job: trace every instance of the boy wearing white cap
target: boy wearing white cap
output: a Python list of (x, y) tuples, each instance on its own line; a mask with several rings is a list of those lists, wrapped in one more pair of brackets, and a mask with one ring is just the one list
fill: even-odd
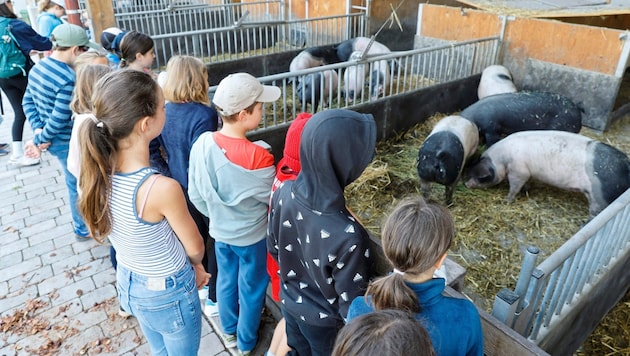
[(85, 52), (90, 48), (100, 48), (97, 44), (90, 42), (83, 28), (72, 24), (63, 24), (54, 28), (51, 38), (53, 46), (52, 54), (39, 62), (30, 70), (28, 82), (22, 104), (25, 115), (31, 127), (34, 131), (33, 140), (25, 144), (25, 155), (33, 159), (39, 159), (42, 150), (46, 150), (58, 159), (64, 171), (66, 184), (69, 192), (69, 199), (76, 239), (80, 241), (89, 241), (89, 232), (78, 210), (77, 201), (77, 180), (67, 169), (67, 159), (73, 123), (71, 119), (72, 112), (69, 106), (75, 84), (75, 73), (73, 67), (74, 62), (79, 55)]
[(274, 158), (267, 150), (249, 141), (246, 136), (247, 132), (257, 128), (263, 116), (263, 103), (277, 100), (281, 93), (278, 87), (262, 85), (256, 78), (246, 73), (236, 73), (224, 78), (217, 87), (213, 102), (223, 121), (223, 126), (220, 131), (203, 133), (192, 146), (190, 156), (188, 193), (191, 201), (199, 211), (210, 218), (209, 233), (216, 240), (215, 249), (218, 268), (217, 297), (219, 316), (223, 330), (223, 340), (227, 348), (238, 346), (239, 354), (248, 355), (256, 345), (258, 330), (268, 282), (266, 271), (266, 241), (267, 213), (271, 187), (275, 175)]

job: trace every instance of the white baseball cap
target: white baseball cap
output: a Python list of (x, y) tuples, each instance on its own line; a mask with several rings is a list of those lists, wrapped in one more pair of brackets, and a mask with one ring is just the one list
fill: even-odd
[(66, 5), (65, 7), (65, 1), (63, 0), (51, 0), (50, 2), (55, 4), (65, 9)]
[(272, 102), (278, 100), (281, 94), (280, 88), (273, 86), (262, 85), (255, 77), (247, 73), (235, 73), (229, 75), (222, 80), (219, 84), (212, 100), (218, 111), (222, 116), (231, 116), (247, 108), (256, 102)]

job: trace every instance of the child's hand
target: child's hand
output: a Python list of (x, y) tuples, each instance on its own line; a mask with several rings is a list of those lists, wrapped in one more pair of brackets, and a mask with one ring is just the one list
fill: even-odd
[(207, 273), (205, 269), (201, 263), (197, 264), (193, 264), (193, 266), (195, 273), (196, 281), (196, 285), (198, 290), (202, 288), (203, 286), (207, 285), (211, 277), (211, 274)]
[(24, 146), (24, 155), (30, 158), (40, 158), (41, 154), (41, 153), (40, 149), (36, 146), (34, 144), (32, 140), (27, 142), (26, 142)]

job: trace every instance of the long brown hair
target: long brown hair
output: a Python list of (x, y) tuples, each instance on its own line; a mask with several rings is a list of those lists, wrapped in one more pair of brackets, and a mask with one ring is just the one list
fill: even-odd
[(420, 274), (427, 271), (438, 262), (451, 246), (454, 235), (454, 225), (452, 216), (448, 209), (434, 202), (427, 202), (421, 197), (411, 197), (403, 200), (396, 206), (386, 219), (382, 231), (382, 246), (386, 257), (398, 273), (394, 273), (376, 280), (369, 285), (366, 294), (370, 296), (375, 309), (398, 309), (416, 313), (420, 311), (420, 303), (415, 292), (405, 284), (402, 273), (411, 275)]
[(100, 241), (111, 232), (112, 225), (109, 202), (109, 195), (111, 191), (111, 180), (116, 168), (119, 141), (127, 137), (133, 132), (136, 122), (145, 117), (155, 115), (159, 104), (159, 86), (148, 74), (138, 71), (125, 70), (111, 72), (99, 80), (96, 84), (92, 98), (94, 120), (86, 120), (80, 129), (81, 157), (81, 172), (79, 183), (82, 193), (79, 202), (79, 207), (92, 236)]

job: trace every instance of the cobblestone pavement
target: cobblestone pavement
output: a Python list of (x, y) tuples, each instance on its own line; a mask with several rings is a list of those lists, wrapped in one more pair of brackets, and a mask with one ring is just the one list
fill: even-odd
[[(119, 305), (116, 295), (114, 271), (109, 260), (109, 247), (93, 241), (77, 242), (74, 236), (63, 174), (55, 157), (45, 153), (40, 165), (19, 168), (9, 165), (9, 155), (0, 156), (0, 314), (0, 355), (150, 355), (150, 350), (135, 318), (124, 319), (117, 314)], [(199, 355), (229, 355), (234, 351), (226, 349), (204, 315), (203, 319), (201, 344)], [(3, 94), (4, 120), (0, 125), (0, 142), (11, 142), (10, 132), (14, 114)], [(33, 137), (27, 122), (25, 129), (25, 140)]]

